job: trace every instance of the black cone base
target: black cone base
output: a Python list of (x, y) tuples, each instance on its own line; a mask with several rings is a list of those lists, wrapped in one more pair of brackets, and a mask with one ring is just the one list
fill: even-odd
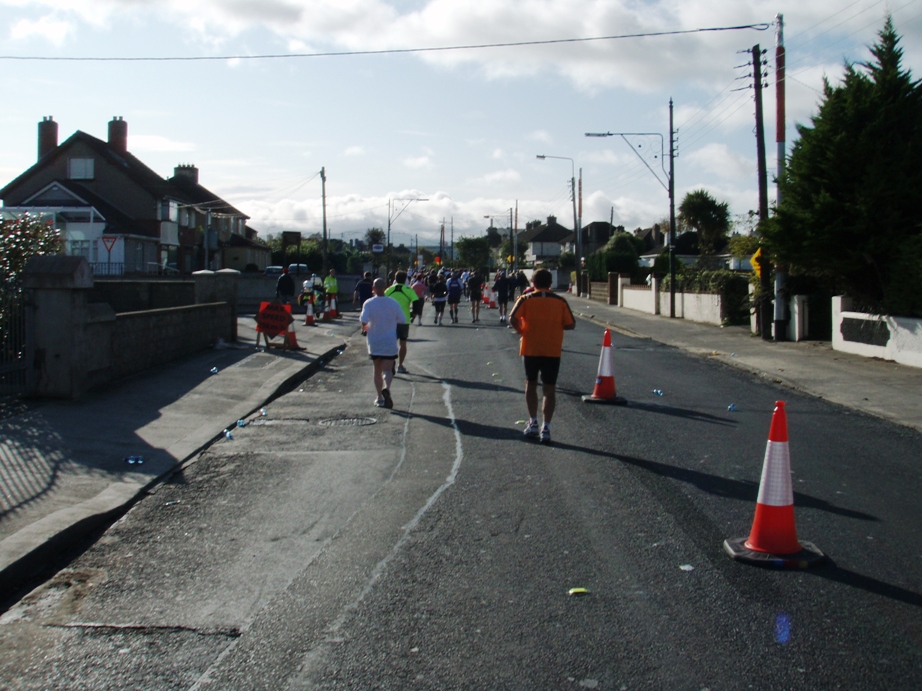
[(805, 569), (820, 565), (826, 561), (827, 557), (812, 542), (800, 541), (801, 551), (793, 554), (778, 555), (754, 551), (747, 548), (745, 544), (748, 537), (725, 540), (723, 544), (725, 550), (734, 560), (755, 565), (779, 569)]

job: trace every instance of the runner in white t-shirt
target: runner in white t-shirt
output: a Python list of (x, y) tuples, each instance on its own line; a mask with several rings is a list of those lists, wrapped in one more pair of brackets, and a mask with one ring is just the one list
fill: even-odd
[(403, 309), (397, 301), (384, 295), (386, 284), (383, 278), (376, 278), (373, 284), (374, 296), (363, 304), (360, 320), (363, 326), (363, 332), (366, 336), (368, 351), (374, 365), (374, 382), (377, 393), (376, 406), (389, 408), (393, 407), (390, 389), (393, 378), (393, 365), (398, 355), (398, 344), (397, 325), (408, 323)]

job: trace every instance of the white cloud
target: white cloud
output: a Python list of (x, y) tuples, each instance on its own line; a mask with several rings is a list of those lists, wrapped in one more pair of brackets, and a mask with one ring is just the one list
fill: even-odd
[(526, 135), (526, 140), (535, 142), (550, 143), (552, 142), (552, 138), (549, 132), (545, 130), (534, 130)]
[(684, 155), (684, 159), (689, 162), (692, 166), (696, 166), (705, 172), (712, 174), (724, 179), (733, 180), (745, 179), (753, 176), (753, 172), (756, 168), (755, 157), (749, 158), (731, 150), (726, 144), (711, 143), (694, 150)]
[(432, 164), (429, 156), (421, 156), (417, 157), (409, 157), (404, 160), (404, 165), (409, 168), (414, 169), (419, 169), (430, 168)]
[(34, 21), (23, 19), (16, 22), (10, 27), (10, 38), (21, 41), (39, 37), (57, 46), (63, 45), (66, 39), (77, 30), (73, 23), (54, 19), (50, 15)]
[(364, 156), (365, 152), (364, 148), (360, 146), (350, 146), (344, 151), (344, 155), (349, 157), (360, 156)]
[(521, 175), (517, 170), (507, 169), (509, 170), (497, 171), (487, 174), (480, 180), (484, 183), (488, 185), (504, 184), (517, 183), (521, 181)]

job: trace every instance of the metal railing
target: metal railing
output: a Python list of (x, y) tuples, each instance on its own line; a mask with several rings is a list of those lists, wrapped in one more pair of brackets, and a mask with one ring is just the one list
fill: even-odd
[(0, 396), (11, 396), (20, 395), (26, 392), (28, 368), (28, 349), (31, 339), (27, 338), (29, 322), (23, 292), (19, 285), (0, 286)]

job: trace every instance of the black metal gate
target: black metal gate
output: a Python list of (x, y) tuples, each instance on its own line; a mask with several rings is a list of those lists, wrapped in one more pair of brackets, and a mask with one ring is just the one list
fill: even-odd
[(29, 364), (31, 360), (31, 351), (33, 342), (31, 312), (25, 301), (21, 286), (13, 284), (0, 286), (0, 398), (23, 395), (28, 389)]

